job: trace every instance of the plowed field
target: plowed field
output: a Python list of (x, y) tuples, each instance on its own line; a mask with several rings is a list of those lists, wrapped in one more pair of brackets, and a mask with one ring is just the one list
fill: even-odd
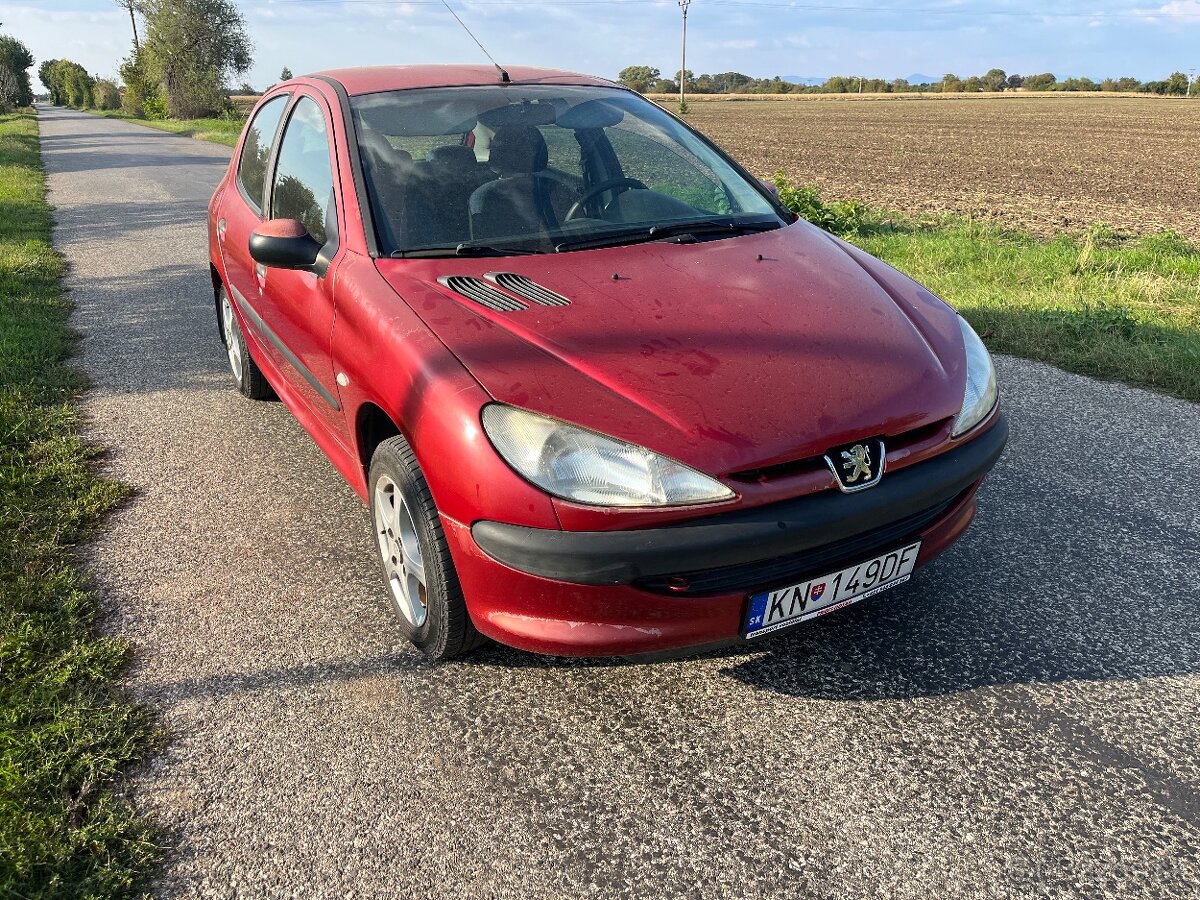
[(758, 175), (767, 178), (780, 167), (795, 181), (817, 185), (828, 199), (856, 199), (916, 214), (952, 212), (1021, 227), (1045, 234), (1099, 222), (1133, 234), (1172, 228), (1200, 240), (1200, 100), (1115, 97), (1018, 96), (1014, 98), (889, 100), (692, 102), (689, 119)]

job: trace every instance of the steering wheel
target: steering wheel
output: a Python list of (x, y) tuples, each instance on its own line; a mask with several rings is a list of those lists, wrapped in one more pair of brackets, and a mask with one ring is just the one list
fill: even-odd
[(570, 221), (575, 218), (587, 203), (599, 195), (611, 190), (622, 189), (629, 189), (650, 190), (643, 182), (635, 178), (627, 177), (620, 177), (604, 181), (587, 190), (568, 210), (563, 221)]

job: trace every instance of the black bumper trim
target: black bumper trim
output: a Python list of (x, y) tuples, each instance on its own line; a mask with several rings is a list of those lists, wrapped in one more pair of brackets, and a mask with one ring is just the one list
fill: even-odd
[(626, 585), (638, 579), (696, 569), (721, 567), (768, 560), (833, 543), (902, 519), (950, 500), (988, 473), (1002, 454), (1008, 437), (1007, 419), (1001, 413), (984, 433), (932, 459), (885, 475), (877, 487), (853, 495), (831, 490), (761, 507), (720, 514), (659, 528), (608, 532), (566, 532), (480, 520), (471, 527), (474, 540), (487, 555), (510, 567), (529, 574), (570, 583), (593, 585)]

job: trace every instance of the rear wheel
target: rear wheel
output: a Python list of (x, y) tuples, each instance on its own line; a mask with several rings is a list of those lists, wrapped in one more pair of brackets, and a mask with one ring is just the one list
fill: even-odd
[(466, 653), (485, 642), (471, 622), (432, 495), (409, 444), (401, 435), (382, 441), (373, 454), (369, 475), (371, 513), (385, 584), (402, 633), (431, 659), (446, 660)]
[(268, 399), (274, 397), (274, 391), (249, 353), (229, 295), (222, 285), (219, 295), (219, 305), (221, 316), (221, 329), (225, 344), (229, 363), (236, 385), (241, 393), (251, 399)]

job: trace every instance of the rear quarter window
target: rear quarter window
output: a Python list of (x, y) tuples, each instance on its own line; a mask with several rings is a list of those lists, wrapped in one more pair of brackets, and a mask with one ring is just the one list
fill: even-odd
[(288, 99), (287, 95), (282, 95), (267, 102), (255, 115), (248, 127), (238, 164), (237, 180), (243, 194), (257, 212), (261, 212), (264, 200), (267, 166), (280, 121)]

